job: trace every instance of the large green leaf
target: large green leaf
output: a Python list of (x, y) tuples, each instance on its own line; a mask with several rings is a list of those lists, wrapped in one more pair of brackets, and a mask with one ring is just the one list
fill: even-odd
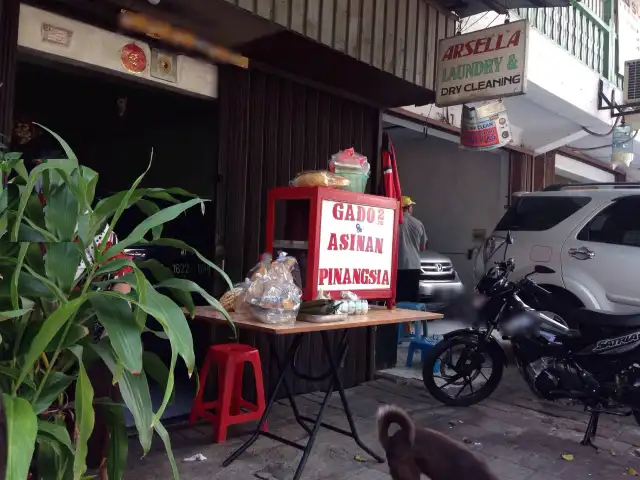
[(81, 252), (77, 243), (71, 242), (60, 242), (46, 245), (45, 264), (46, 277), (49, 279), (65, 293), (69, 292), (73, 286), (75, 278), (81, 259)]
[[(52, 352), (59, 348), (66, 349), (77, 343), (78, 343), (90, 333), (89, 329), (85, 325), (79, 324), (74, 324), (69, 326), (69, 329), (65, 331), (60, 330), (54, 337), (45, 349), (45, 353)], [(64, 342), (62, 337), (65, 334)], [(75, 318), (79, 321), (78, 317)]]
[(136, 226), (129, 236), (121, 240), (101, 256), (104, 258), (110, 258), (117, 254), (126, 248), (142, 241), (144, 237), (151, 229), (175, 219), (182, 213), (192, 207), (199, 204), (203, 204), (205, 200), (195, 198), (188, 201), (162, 209), (157, 213), (149, 217)]
[(45, 276), (39, 274), (29, 266), (25, 264), (24, 268), (26, 271), (38, 280), (47, 287), (51, 293), (56, 297), (59, 302), (66, 303), (66, 296), (64, 292), (55, 283)]
[(153, 151), (152, 149), (150, 161), (145, 171), (135, 180), (122, 199), (120, 203), (116, 209), (110, 222), (105, 238), (109, 238), (121, 216), (125, 209), (129, 208), (129, 201), (131, 197), (134, 193), (137, 187), (143, 179), (146, 174), (149, 170), (151, 166), (153, 158)]
[(6, 443), (7, 447), (6, 480), (23, 480), (27, 478), (31, 461), (34, 453), (37, 433), (37, 418), (31, 406), (28, 401), (22, 398), (12, 396), (7, 394), (2, 395), (6, 419), (6, 424), (7, 436)]
[(66, 472), (66, 464), (72, 456), (67, 453), (56, 440), (44, 435), (38, 435), (36, 440), (38, 445), (37, 452), (37, 456), (38, 480), (64, 480), (64, 475)]
[(198, 259), (219, 273), (226, 282), (230, 289), (232, 289), (233, 285), (230, 279), (223, 270), (214, 263), (205, 257), (198, 251), (183, 241), (175, 239), (161, 238), (159, 240), (147, 241), (140, 242), (145, 244), (166, 246), (187, 251), (196, 255)]
[(20, 307), (19, 302), (19, 298), (18, 287), (19, 283), (20, 275), (29, 244), (27, 243), (21, 243), (17, 259), (17, 263), (16, 268), (11, 279), (11, 301), (13, 310), (18, 310)]
[(0, 311), (0, 322), (11, 319), (23, 316), (24, 315), (33, 310), (31, 309), (19, 309), (21, 310), (5, 311)]
[(168, 370), (168, 375), (162, 402), (156, 413), (154, 417), (153, 423), (154, 427), (160, 420), (165, 411), (167, 406), (171, 400), (173, 395), (175, 382), (174, 381), (174, 373), (176, 365), (177, 359), (176, 351), (173, 347), (171, 351), (171, 355), (170, 364)]
[(117, 292), (107, 291), (92, 292), (91, 295), (102, 295), (119, 297), (129, 301), (138, 306), (148, 314), (155, 318), (161, 325), (168, 336), (172, 346), (176, 351), (184, 360), (190, 375), (195, 367), (195, 357), (193, 349), (193, 340), (190, 328), (183, 311), (171, 298), (156, 291), (148, 281), (144, 280), (147, 296), (146, 301), (142, 301), (138, 298), (123, 295)]
[[(139, 268), (144, 269), (148, 269), (156, 280), (156, 281), (161, 282), (169, 279), (174, 278), (172, 271), (155, 259), (151, 259), (138, 263)], [(195, 317), (195, 305), (190, 294), (182, 290), (178, 289), (170, 288), (172, 296), (183, 306), (188, 310), (191, 317)]]
[(45, 126), (41, 124), (33, 122), (38, 126), (47, 132), (55, 138), (63, 149), (67, 157), (65, 160), (69, 163), (74, 167), (78, 167), (78, 160), (76, 156), (73, 151), (64, 139), (63, 139), (56, 133)]
[(80, 213), (89, 212), (95, 196), (95, 191), (98, 179), (98, 174), (93, 170), (85, 166), (79, 166), (79, 168), (71, 173), (70, 180), (77, 188), (72, 189), (77, 194), (80, 208)]
[(128, 302), (124, 299), (97, 295), (93, 295), (90, 299), (91, 304), (94, 309), (100, 322), (105, 328), (109, 337), (110, 342), (117, 356), (127, 370), (135, 375), (139, 374), (142, 370), (142, 345), (140, 333), (135, 322), (134, 315)]
[(99, 408), (105, 410), (109, 434), (109, 445), (107, 457), (107, 471), (109, 480), (120, 480), (124, 478), (124, 474), (128, 452), (128, 438), (124, 414), (124, 409), (122, 406), (101, 404)]
[[(28, 225), (23, 223), (24, 224), (19, 225), (18, 232), (18, 240), (16, 240), (20, 242), (37, 243), (41, 243), (45, 242), (50, 241), (51, 238)], [(12, 217), (10, 214), (10, 225), (13, 225)], [(25, 222), (29, 223), (28, 221)]]
[[(6, 391), (10, 391), (12, 387), (14, 381), (18, 379), (20, 373), (20, 369), (16, 367), (0, 366), (0, 377), (5, 377), (6, 379), (10, 379), (9, 385), (6, 389)], [(24, 383), (30, 390), (34, 391), (36, 388), (35, 384), (31, 378), (26, 378)], [(6, 382), (2, 382), (2, 384), (6, 384)]]
[[(127, 206), (129, 208), (145, 197), (149, 198), (162, 200), (174, 204), (180, 203), (180, 200), (172, 195), (176, 195), (191, 198), (197, 197), (196, 196), (179, 188), (170, 188), (166, 189), (154, 188), (148, 188), (144, 189), (138, 189), (133, 192), (130, 197)], [(128, 191), (121, 191), (111, 196), (101, 200), (96, 206), (92, 215), (91, 227), (91, 231), (94, 232), (100, 228), (112, 217)], [(154, 231), (158, 231), (157, 227)]]
[[(119, 378), (118, 384), (122, 398), (133, 417), (138, 433), (139, 440), (145, 454), (151, 449), (153, 413), (152, 404), (147, 379), (144, 371), (139, 375), (133, 375), (125, 370)], [(91, 345), (115, 376), (117, 369), (117, 363), (113, 353), (105, 343)]]
[(75, 235), (79, 211), (79, 207), (78, 200), (68, 184), (63, 184), (53, 187), (50, 196), (47, 200), (46, 208), (44, 210), (46, 226), (49, 231), (54, 233), (61, 242), (68, 242), (72, 241)]
[(37, 243), (31, 243), (28, 248), (25, 259), (26, 264), (30, 267), (37, 273), (41, 275), (46, 275), (46, 274), (42, 249), (42, 245)]
[(26, 207), (33, 191), (37, 180), (44, 172), (58, 170), (70, 174), (77, 166), (66, 160), (57, 160), (50, 160), (35, 167), (30, 173), (26, 188), (21, 196), (16, 216), (16, 221), (13, 227), (11, 234), (12, 241), (17, 241), (19, 237), (19, 230)]
[[(151, 201), (143, 199), (141, 199), (135, 204), (140, 210), (140, 211), (149, 217), (159, 212), (160, 210), (159, 206), (155, 203)], [(159, 225), (151, 230), (153, 239), (160, 238), (163, 230), (163, 225)]]
[(67, 449), (69, 453), (74, 454), (74, 448), (71, 442), (67, 428), (63, 423), (55, 423), (40, 419), (38, 419), (38, 432), (39, 434), (55, 440)]
[[(146, 304), (146, 289), (147, 281), (137, 264), (130, 259), (126, 258), (118, 258), (109, 261), (98, 270), (96, 276), (101, 276), (105, 274), (119, 271), (125, 267), (129, 267), (135, 271), (133, 275), (128, 273), (119, 277), (100, 282), (94, 282), (94, 286), (101, 288), (105, 288), (111, 285), (119, 283), (124, 283), (128, 284), (137, 290), (138, 303)], [(139, 333), (143, 332), (146, 321), (146, 314), (136, 303), (135, 308), (134, 317)]]
[(98, 268), (96, 272), (97, 277), (116, 272), (128, 266), (134, 266), (132, 260), (125, 258), (116, 258), (109, 260)]
[(147, 293), (147, 303), (139, 306), (151, 315), (160, 323), (167, 334), (173, 347), (175, 348), (177, 353), (183, 358), (190, 375), (195, 367), (195, 357), (193, 349), (193, 339), (190, 327), (181, 308), (169, 297), (158, 292), (146, 281)]
[(170, 438), (168, 433), (164, 426), (159, 422), (154, 425), (155, 432), (156, 431), (162, 440), (165, 447), (166, 452), (169, 459), (172, 470), (173, 478), (175, 480), (179, 480), (179, 474), (171, 446)]
[(36, 414), (40, 414), (50, 407), (53, 402), (57, 399), (60, 394), (64, 392), (75, 379), (75, 377), (61, 373), (63, 372), (52, 371), (48, 376), (36, 402), (33, 404), (33, 408)]
[(74, 480), (80, 480), (86, 469), (87, 444), (94, 427), (95, 418), (95, 414), (93, 405), (94, 391), (85, 369), (83, 362), (80, 360), (78, 380), (76, 384), (75, 407), (75, 426), (77, 434), (76, 445), (76, 454), (74, 460)]
[(145, 373), (162, 388), (166, 389), (169, 379), (170, 371), (166, 365), (157, 354), (146, 350), (143, 354), (143, 364)]
[(194, 282), (186, 279), (176, 278), (169, 278), (156, 285), (156, 288), (166, 288), (180, 290), (187, 292), (192, 292), (200, 294), (208, 303), (219, 311), (225, 318), (233, 330), (234, 334), (234, 337), (237, 336), (237, 332), (236, 327), (231, 318), (219, 301), (212, 296), (201, 287)]
[(25, 220), (27, 218), (37, 226), (42, 229), (46, 229), (46, 225), (44, 212), (44, 208), (40, 199), (37, 195), (31, 195), (28, 200), (25, 210), (26, 215)]
[[(53, 296), (50, 289), (42, 282), (33, 276), (25, 272), (21, 272), (19, 276), (19, 294), (21, 297), (36, 298), (52, 298)], [(10, 298), (11, 294), (10, 287), (12, 283), (5, 281), (0, 281), (0, 297)], [(0, 265), (0, 274), (5, 278), (11, 278), (15, 269), (13, 268), (5, 268)]]
[(22, 370), (16, 386), (18, 388), (44, 350), (55, 335), (86, 300), (86, 295), (75, 299), (61, 306), (56, 310), (46, 319), (38, 333), (33, 340), (25, 357)]

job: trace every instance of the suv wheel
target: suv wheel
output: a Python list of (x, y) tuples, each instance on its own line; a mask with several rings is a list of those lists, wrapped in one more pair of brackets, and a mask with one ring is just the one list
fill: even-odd
[(574, 295), (568, 291), (557, 287), (546, 285), (541, 285), (545, 288), (552, 292), (552, 299), (550, 305), (545, 309), (558, 315), (563, 318), (569, 327), (573, 329), (577, 327), (576, 323), (571, 321), (571, 317), (574, 311), (584, 307), (583, 303)]

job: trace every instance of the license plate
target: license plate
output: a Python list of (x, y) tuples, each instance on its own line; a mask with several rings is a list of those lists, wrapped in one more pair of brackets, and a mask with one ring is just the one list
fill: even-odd
[(475, 293), (472, 300), (473, 307), (477, 309), (481, 308), (487, 303), (488, 299), (489, 298), (485, 295), (480, 293)]
[(187, 263), (172, 264), (172, 271), (175, 276), (187, 276), (191, 274), (204, 275), (211, 275), (211, 267), (203, 263), (199, 263), (196, 265), (194, 265)]
[(190, 271), (190, 265), (186, 263), (181, 263), (183, 264), (173, 264), (172, 266), (173, 274), (177, 276), (188, 275), (189, 275)]

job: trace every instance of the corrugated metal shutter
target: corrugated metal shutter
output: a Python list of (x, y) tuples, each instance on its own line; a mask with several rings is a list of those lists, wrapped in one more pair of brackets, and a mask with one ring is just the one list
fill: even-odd
[[(301, 170), (326, 169), (329, 156), (342, 148), (351, 146), (368, 157), (375, 172), (378, 164), (378, 139), (380, 111), (261, 71), (221, 67), (219, 88), (220, 134), (219, 166), (222, 177), (221, 191), (227, 191), (218, 200), (218, 227), (224, 230), (226, 256), (225, 269), (232, 279), (239, 279), (257, 262), (264, 245), (266, 191), (272, 187), (286, 185)], [(373, 329), (353, 329), (348, 332), (350, 347), (344, 364), (343, 381), (346, 387), (354, 386), (369, 379), (373, 366)], [(282, 355), (293, 339), (280, 337), (270, 344), (265, 335), (242, 332), (240, 341), (259, 347), (267, 384), (272, 389), (277, 376), (276, 362), (272, 361), (272, 346)], [(318, 333), (305, 336), (297, 363), (301, 371), (317, 375), (327, 364)], [(295, 393), (318, 391), (322, 384), (291, 377), (289, 383)], [(226, 334), (218, 332), (213, 337), (222, 340)], [(337, 341), (338, 332), (329, 334), (333, 342)]]
[(377, 161), (379, 110), (256, 70), (245, 71), (231, 67), (221, 67), (219, 92), (221, 125), (219, 166), (223, 180), (222, 190), (226, 190), (226, 197), (220, 200), (219, 220), (223, 222), (226, 256), (226, 268), (234, 278), (239, 278), (258, 261), (264, 245), (266, 191), (270, 188), (287, 185), (296, 174), (303, 170), (326, 169), (329, 156), (341, 149), (353, 146), (358, 151), (369, 157), (374, 172)]
[(439, 39), (452, 36), (455, 32), (455, 16), (424, 0), (225, 0), (233, 4), (337, 50), (363, 62), (395, 75), (417, 85), (433, 90), (435, 85), (434, 81), (437, 45)]

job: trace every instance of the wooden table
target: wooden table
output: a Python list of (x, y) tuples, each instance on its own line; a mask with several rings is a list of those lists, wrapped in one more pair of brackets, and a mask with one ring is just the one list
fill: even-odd
[[(267, 333), (280, 374), (273, 392), (268, 400), (264, 413), (256, 429), (247, 441), (223, 462), (224, 467), (228, 466), (251, 446), (261, 435), (303, 451), (302, 457), (292, 480), (298, 480), (301, 476), (314, 444), (320, 426), (352, 438), (365, 451), (380, 463), (385, 461), (362, 442), (357, 432), (353, 416), (339, 374), (340, 369), (348, 348), (347, 329), (403, 323), (419, 320), (435, 320), (443, 317), (439, 314), (412, 310), (398, 309), (391, 310), (381, 307), (374, 307), (365, 315), (348, 316), (346, 320), (336, 322), (316, 323), (297, 321), (292, 325), (276, 325), (266, 324), (254, 319), (248, 313), (231, 313), (230, 315), (237, 328), (263, 332)], [(262, 430), (279, 392), (283, 386), (296, 420), (309, 436), (307, 443), (303, 445)], [(316, 418), (308, 417), (300, 414), (291, 390), (285, 377), (289, 371), (300, 378), (310, 381), (330, 380), (328, 387)], [(294, 363), (303, 335), (313, 332), (320, 332), (324, 349), (329, 361), (328, 369), (322, 374), (313, 376), (298, 371)], [(324, 423), (322, 419), (334, 389), (338, 390), (350, 429), (349, 431)], [(227, 321), (221, 314), (211, 307), (196, 307), (196, 320), (226, 325)], [(294, 339), (283, 360), (278, 356), (273, 340), (278, 335), (293, 335)], [(333, 352), (330, 344), (327, 331), (345, 330)]]

